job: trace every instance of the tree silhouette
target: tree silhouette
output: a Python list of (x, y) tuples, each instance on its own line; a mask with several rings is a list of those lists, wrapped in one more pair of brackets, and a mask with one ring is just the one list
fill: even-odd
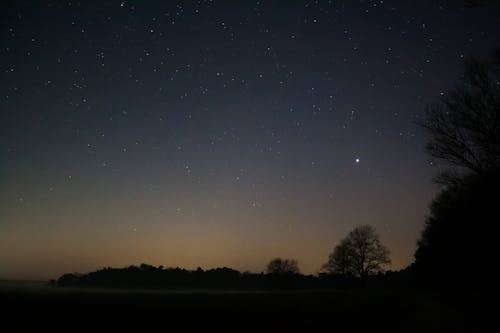
[(288, 259), (276, 258), (269, 262), (266, 268), (266, 272), (269, 274), (277, 274), (281, 275), (286, 274), (297, 274), (300, 272), (298, 266), (297, 260), (292, 259)]
[(430, 206), (430, 212), (415, 253), (415, 270), (421, 282), (441, 287), (454, 286), (458, 283), (464, 286), (471, 286), (480, 279), (487, 280), (492, 275), (479, 273), (486, 267), (490, 267), (497, 260), (494, 254), (498, 251), (494, 247), (498, 240), (493, 230), (500, 219), (500, 214), (497, 207), (500, 201), (500, 53), (498, 49), (491, 62), (470, 59), (465, 62), (464, 82), (452, 89), (443, 102), (442, 106), (430, 107), (423, 125), (431, 135), (426, 149), (430, 156), (446, 162), (448, 169), (436, 178), (439, 183), (445, 185)]
[(378, 235), (373, 227), (369, 225), (362, 225), (353, 230), (334, 248), (333, 252), (329, 255), (329, 259), (327, 263), (323, 265), (323, 269), (328, 273), (335, 275), (340, 275), (348, 277), (354, 276), (355, 277), (364, 278), (370, 275), (384, 271), (384, 266), (390, 263), (389, 250), (381, 243)]
[(423, 282), (440, 288), (450, 286), (475, 287), (480, 280), (484, 286), (488, 285), (486, 281), (493, 278), (490, 268), (497, 262), (497, 251), (498, 236), (495, 232), (500, 215), (498, 208), (500, 197), (498, 193), (500, 186), (500, 172), (492, 170), (487, 175), (470, 175), (461, 180), (460, 184), (446, 187), (433, 201), (430, 207), (430, 212), (415, 253), (415, 269), (419, 278)]
[(443, 162), (447, 168), (436, 178), (437, 182), (446, 185), (454, 184), (461, 181), (465, 175), (470, 173), (480, 175), (486, 173), (491, 169), (498, 168), (500, 162), (500, 50), (497, 50), (491, 62), (487, 62), (472, 58), (465, 60), (465, 70), (462, 84), (458, 85), (445, 95), (441, 103), (428, 107), (425, 118), (420, 124), (430, 135), (426, 148), (428, 154), (433, 158)]
[(328, 273), (348, 277), (352, 276), (354, 272), (353, 269), (351, 255), (350, 251), (351, 251), (349, 240), (346, 238), (341, 241), (341, 243), (334, 248), (333, 252), (329, 255), (329, 259), (327, 263), (323, 267)]

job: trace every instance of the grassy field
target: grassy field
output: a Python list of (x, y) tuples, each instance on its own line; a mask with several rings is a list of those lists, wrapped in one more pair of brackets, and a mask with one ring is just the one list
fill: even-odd
[(455, 332), (476, 331), (486, 324), (481, 318), (482, 312), (475, 314), (445, 305), (436, 298), (414, 292), (350, 291), (265, 291), (179, 290), (144, 290), (61, 288), (48, 286), (41, 282), (4, 282), (0, 283), (0, 300), (2, 304), (2, 326), (7, 323), (18, 330), (32, 328), (70, 331), (74, 329), (83, 329), (91, 331), (134, 329), (138, 331), (150, 331), (154, 329), (162, 331), (193, 331), (312, 332), (316, 331), (327, 332), (377, 331), (390, 332)]

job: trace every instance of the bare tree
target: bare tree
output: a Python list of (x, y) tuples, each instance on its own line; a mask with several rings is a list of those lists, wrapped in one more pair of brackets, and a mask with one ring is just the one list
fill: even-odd
[(275, 258), (269, 262), (267, 266), (266, 271), (268, 274), (297, 274), (300, 272), (298, 266), (297, 260), (291, 259), (287, 259)]
[(378, 235), (373, 227), (369, 225), (362, 225), (353, 230), (334, 248), (333, 252), (329, 255), (329, 259), (327, 263), (322, 266), (327, 273), (346, 276), (353, 276), (363, 278), (369, 275), (375, 274), (384, 270), (384, 266), (390, 263), (389, 250), (381, 243)]
[[(479, 270), (490, 266), (496, 259), (498, 238), (496, 233), (491, 231), (500, 219), (500, 214), (498, 209), (500, 181), (500, 50), (496, 50), (492, 62), (470, 59), (465, 62), (465, 72), (462, 84), (458, 85), (446, 96), (441, 104), (430, 108), (422, 125), (430, 135), (427, 151), (431, 156), (445, 162), (447, 170), (437, 178), (438, 183), (446, 185), (431, 203), (429, 215), (417, 245), (414, 268), (419, 279), (428, 284), (442, 287), (459, 284), (462, 286), (477, 287), (491, 286), (492, 282), (488, 274), (481, 274)], [(466, 262), (474, 262), (474, 268), (463, 268)]]
[(430, 156), (444, 163), (446, 167), (445, 171), (436, 178), (437, 182), (445, 185), (458, 183), (468, 173), (480, 175), (500, 166), (500, 53), (497, 49), (493, 62), (486, 62), (471, 58), (465, 61), (465, 71), (462, 84), (458, 85), (445, 95), (441, 103), (428, 107), (423, 121), (419, 123), (428, 133), (430, 137), (426, 149)]

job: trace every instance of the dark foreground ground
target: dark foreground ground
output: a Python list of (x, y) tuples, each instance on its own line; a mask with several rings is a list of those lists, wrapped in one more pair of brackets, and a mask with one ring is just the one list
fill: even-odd
[(467, 301), (467, 307), (459, 294), (443, 297), (438, 297), (416, 291), (379, 291), (369, 290), (347, 291), (261, 291), (169, 290), (75, 289), (46, 286), (42, 283), (28, 282), (0, 282), (0, 331), (9, 332), (28, 331), (63, 331), (68, 332), (84, 330), (90, 332), (102, 331), (115, 332), (125, 331), (148, 332), (184, 332), (188, 331), (205, 332), (229, 331), (234, 332), (248, 331), (255, 332), (470, 332), (491, 331), (488, 326), (498, 324), (497, 302), (493, 300)]

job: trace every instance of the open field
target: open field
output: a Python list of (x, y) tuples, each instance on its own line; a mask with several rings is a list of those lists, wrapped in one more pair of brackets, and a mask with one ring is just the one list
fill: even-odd
[(51, 287), (37, 282), (5, 282), (0, 282), (0, 297), (4, 309), (2, 322), (12, 324), (19, 329), (30, 327), (58, 329), (118, 330), (131, 328), (141, 330), (160, 328), (166, 331), (173, 328), (185, 331), (215, 330), (244, 331), (319, 331), (334, 332), (357, 331), (413, 332), (466, 331), (470, 328), (476, 330), (487, 323), (478, 319), (484, 312), (466, 313), (449, 307), (431, 297), (411, 292), (351, 291), (300, 291), (272, 292), (268, 291), (170, 290), (79, 289)]

